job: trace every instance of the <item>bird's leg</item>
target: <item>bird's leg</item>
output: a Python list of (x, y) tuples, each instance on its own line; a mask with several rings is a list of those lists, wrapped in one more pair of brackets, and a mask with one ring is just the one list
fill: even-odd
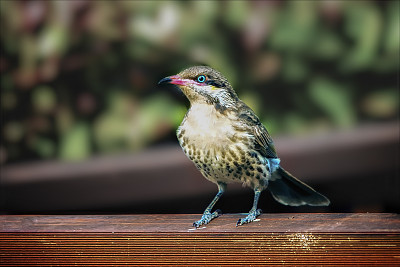
[(218, 183), (218, 192), (212, 201), (205, 210), (200, 220), (197, 221), (193, 223), (193, 226), (197, 228), (202, 225), (206, 225), (207, 224), (213, 219), (219, 216), (220, 216), (221, 212), (220, 210), (217, 210), (212, 213), (211, 212), (211, 211), (213, 207), (225, 191), (226, 187), (226, 184), (224, 183)]
[(259, 198), (262, 191), (258, 189), (255, 189), (254, 192), (254, 200), (252, 208), (249, 212), (249, 213), (245, 218), (239, 219), (236, 225), (237, 226), (252, 222), (253, 221), (255, 220), (257, 216), (259, 216), (262, 212), (262, 210), (257, 208)]

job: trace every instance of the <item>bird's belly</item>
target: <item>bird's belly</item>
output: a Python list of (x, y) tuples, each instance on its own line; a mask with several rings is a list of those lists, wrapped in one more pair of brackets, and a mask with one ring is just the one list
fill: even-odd
[[(237, 141), (237, 139), (245, 140), (247, 138), (238, 138), (237, 136), (226, 138), (221, 142), (207, 142), (199, 144), (198, 139), (192, 139), (184, 135), (179, 138), (184, 152), (187, 156), (196, 166), (205, 178), (215, 183), (221, 182), (225, 183), (240, 182), (253, 188), (258, 187), (264, 189), (267, 185), (267, 181), (270, 176), (262, 156), (250, 149), (246, 143)], [(204, 140), (210, 140), (206, 138)]]

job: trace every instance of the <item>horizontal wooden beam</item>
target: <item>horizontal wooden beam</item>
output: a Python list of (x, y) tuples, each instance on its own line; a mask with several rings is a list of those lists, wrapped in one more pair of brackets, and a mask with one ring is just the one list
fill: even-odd
[[(162, 205), (168, 201), (180, 201), (207, 196), (206, 201), (216, 193), (216, 185), (207, 181), (185, 156), (180, 147), (178, 145), (154, 148), (134, 154), (98, 157), (79, 162), (67, 162), (51, 161), (5, 165), (0, 167), (0, 213), (20, 213), (69, 212), (101, 210), (117, 210), (122, 207), (143, 207), (156, 202), (157, 209), (149, 212), (163, 213), (183, 211), (188, 212), (201, 212), (207, 203), (198, 206), (198, 210), (184, 210), (188, 207), (179, 206), (174, 211)], [(362, 126), (356, 129), (339, 131), (323, 135), (293, 138), (278, 137), (274, 140), (284, 168), (308, 184), (324, 186), (324, 190), (316, 189), (331, 199), (332, 203), (341, 207), (345, 207), (367, 202), (367, 206), (378, 206), (385, 203), (395, 207), (400, 205), (400, 185), (395, 174), (399, 167), (398, 147), (399, 123), (390, 123), (386, 124)], [(229, 185), (225, 196), (242, 194), (244, 187), (239, 183)], [(352, 190), (355, 185), (359, 189), (356, 195)], [(247, 210), (247, 206), (234, 211)], [(131, 208), (127, 212), (138, 211)], [(144, 209), (138, 212), (148, 212)]]
[(245, 214), (224, 214), (207, 225), (196, 230), (191, 226), (194, 221), (200, 219), (201, 215), (185, 214), (168, 215), (164, 214), (122, 215), (10, 215), (0, 216), (0, 232), (22, 232), (75, 233), (79, 232), (86, 233), (92, 232), (99, 233), (156, 233), (160, 232), (167, 233), (187, 233), (195, 230), (202, 233), (239, 232), (246, 233), (250, 232), (279, 233), (394, 233), (400, 233), (400, 215), (387, 213), (288, 213), (286, 214), (262, 214), (257, 221), (241, 227), (236, 227), (236, 222)]
[(191, 225), (193, 221), (199, 219), (200, 215), (125, 215), (31, 216), (10, 215), (0, 216), (0, 263), (8, 265), (141, 265), (147, 266), (156, 265), (202, 265), (270, 265), (283, 264), (301, 266), (347, 266), (400, 266), (400, 214), (366, 214), (263, 214), (258, 221), (239, 227), (235, 226), (236, 221), (244, 214), (224, 214), (205, 227), (194, 229)]

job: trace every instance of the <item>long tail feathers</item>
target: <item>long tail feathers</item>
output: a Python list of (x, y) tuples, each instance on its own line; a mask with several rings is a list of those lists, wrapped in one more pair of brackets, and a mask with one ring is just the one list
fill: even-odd
[(285, 205), (296, 206), (304, 205), (317, 206), (328, 206), (330, 203), (329, 199), (314, 190), (314, 189), (302, 182), (286, 171), (280, 167), (272, 174), (274, 179), (269, 181), (269, 185), (268, 188), (275, 200)]

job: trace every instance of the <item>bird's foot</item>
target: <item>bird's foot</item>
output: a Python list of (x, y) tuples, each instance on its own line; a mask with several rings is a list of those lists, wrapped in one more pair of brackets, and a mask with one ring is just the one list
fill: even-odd
[(262, 210), (260, 209), (253, 209), (255, 210), (251, 210), (248, 215), (244, 218), (239, 219), (236, 225), (237, 226), (243, 225), (244, 224), (249, 223), (255, 220), (262, 212)]
[(212, 213), (211, 213), (208, 211), (204, 212), (204, 213), (201, 218), (201, 219), (193, 223), (193, 226), (196, 228), (200, 227), (201, 225), (205, 225), (209, 223), (212, 219), (219, 217), (221, 214), (221, 210), (218, 209)]

